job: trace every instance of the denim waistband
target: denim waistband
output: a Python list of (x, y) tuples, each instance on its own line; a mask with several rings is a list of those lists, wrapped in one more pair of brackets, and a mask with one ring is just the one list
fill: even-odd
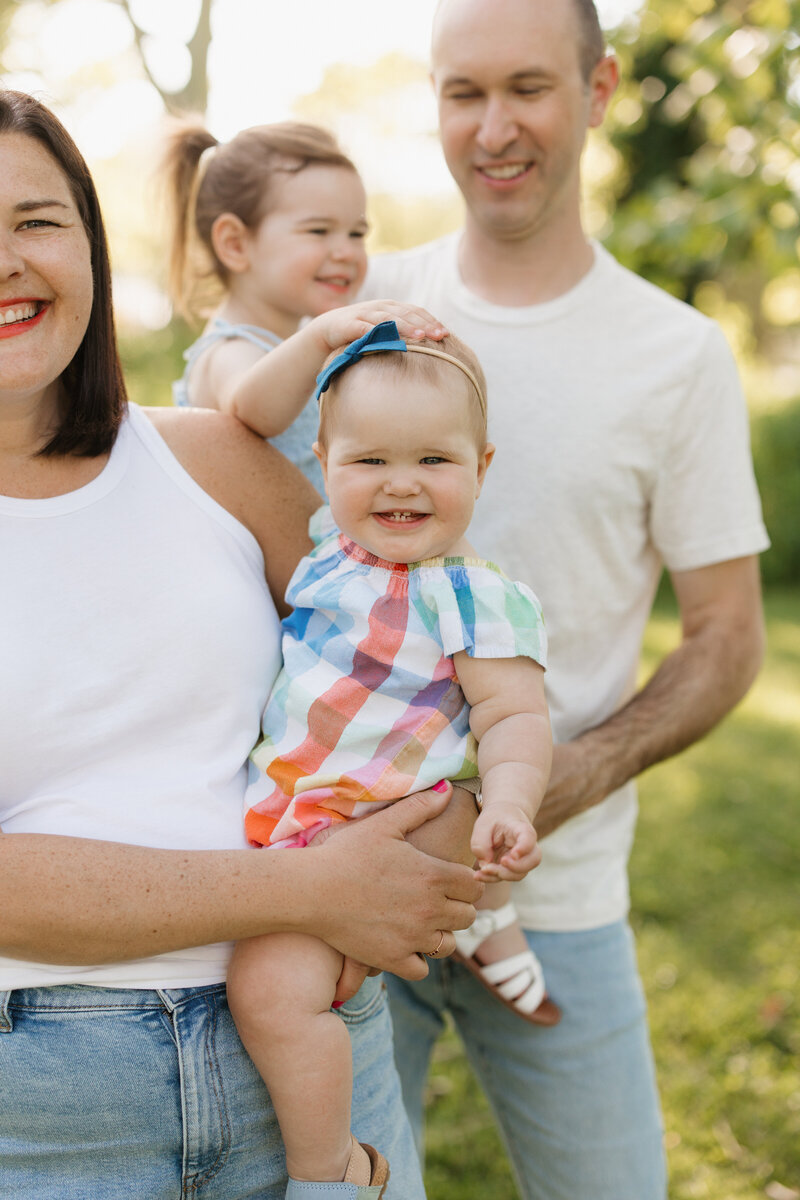
[(159, 1009), (171, 1012), (180, 1006), (200, 997), (225, 993), (225, 983), (215, 983), (179, 989), (135, 989), (107, 988), (88, 985), (73, 984), (15, 989), (0, 992), (0, 1032), (10, 1032), (13, 1024), (12, 1016), (14, 1009), (31, 1011), (56, 1010), (90, 1011), (100, 1009)]

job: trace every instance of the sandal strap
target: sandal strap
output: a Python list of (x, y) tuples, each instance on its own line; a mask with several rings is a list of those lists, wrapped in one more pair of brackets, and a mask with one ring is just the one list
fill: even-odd
[[(366, 1185), (349, 1182), (322, 1182), (300, 1181), (289, 1178), (284, 1200), (381, 1200), (389, 1177), (388, 1164), (381, 1154), (370, 1145), (362, 1142), (361, 1149), (366, 1152), (371, 1167), (371, 1183)], [(360, 1145), (351, 1134), (352, 1145), (354, 1150)], [(352, 1150), (348, 1172), (353, 1159)]]
[(518, 918), (513, 902), (509, 902), (497, 909), (484, 909), (478, 910), (475, 920), (468, 929), (454, 932), (454, 936), (458, 952), (465, 957), (472, 958), (477, 948), (493, 934), (515, 923)]
[(356, 1185), (351, 1183), (315, 1182), (300, 1181), (289, 1178), (284, 1200), (379, 1200), (384, 1190), (384, 1185)]
[(540, 962), (533, 952), (528, 950), (487, 965), (479, 965), (480, 973), (489, 985), (521, 1012), (530, 1013), (535, 1011), (545, 996), (545, 986), (544, 977)]

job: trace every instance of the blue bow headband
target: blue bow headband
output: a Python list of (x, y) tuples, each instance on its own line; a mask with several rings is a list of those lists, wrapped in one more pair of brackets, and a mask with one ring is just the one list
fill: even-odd
[(442, 350), (427, 346), (421, 346), (414, 342), (408, 343), (401, 339), (395, 321), (388, 320), (378, 324), (358, 339), (351, 343), (317, 375), (315, 397), (319, 401), (321, 396), (328, 388), (332, 379), (346, 369), (359, 361), (368, 354), (391, 351), (416, 352), (431, 355), (451, 363), (464, 373), (475, 388), (484, 418), (486, 414), (486, 396), (475, 375), (465, 363)]
[(315, 396), (317, 400), (328, 388), (332, 379), (348, 367), (360, 361), (366, 354), (387, 351), (398, 351), (405, 352), (407, 348), (406, 342), (400, 338), (395, 321), (384, 321), (375, 326), (365, 334), (348, 345), (343, 352), (330, 362), (317, 377)]

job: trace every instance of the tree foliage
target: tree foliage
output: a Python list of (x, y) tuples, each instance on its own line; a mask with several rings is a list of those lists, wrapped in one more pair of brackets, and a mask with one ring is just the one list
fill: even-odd
[(635, 19), (616, 33), (615, 47), (621, 61), (623, 82), (606, 131), (616, 156), (616, 170), (608, 186), (609, 217), (602, 235), (610, 249), (628, 266), (681, 297), (711, 310), (733, 300), (748, 313), (753, 336), (759, 344), (772, 327), (790, 326), (800, 320), (800, 274), (798, 270), (800, 173), (800, 2), (795, 0), (649, 0)]
[[(209, 90), (208, 61), (212, 37), (211, 24), (211, 12), (214, 0), (197, 0), (197, 20), (185, 43), (188, 54), (189, 69), (184, 83), (176, 90), (170, 90), (159, 78), (158, 72), (151, 64), (150, 47), (154, 31), (140, 23), (130, 0), (104, 0), (124, 11), (130, 25), (133, 41), (142, 72), (159, 94), (167, 112), (177, 115), (185, 113), (203, 113), (207, 107)], [(4, 0), (0, 5), (0, 46), (4, 45), (15, 14), (20, 9), (35, 4), (41, 7), (55, 5), (60, 0)], [(5, 69), (1, 60), (0, 68)]]

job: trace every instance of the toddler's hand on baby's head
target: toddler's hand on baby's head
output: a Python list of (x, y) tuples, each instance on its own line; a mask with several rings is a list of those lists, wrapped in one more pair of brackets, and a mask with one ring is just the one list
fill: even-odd
[(400, 337), (406, 340), (417, 340), (424, 337), (439, 340), (446, 335), (447, 331), (440, 322), (425, 309), (393, 300), (378, 300), (364, 302), (330, 311), (314, 319), (313, 323), (331, 351), (346, 345), (362, 336), (381, 322), (391, 320), (396, 323)]
[(502, 880), (519, 881), (541, 861), (541, 851), (538, 845), (536, 833), (525, 811), (513, 803), (491, 804), (482, 812), (476, 821), (471, 842), (471, 848), (478, 862), (476, 877), (486, 882)]

